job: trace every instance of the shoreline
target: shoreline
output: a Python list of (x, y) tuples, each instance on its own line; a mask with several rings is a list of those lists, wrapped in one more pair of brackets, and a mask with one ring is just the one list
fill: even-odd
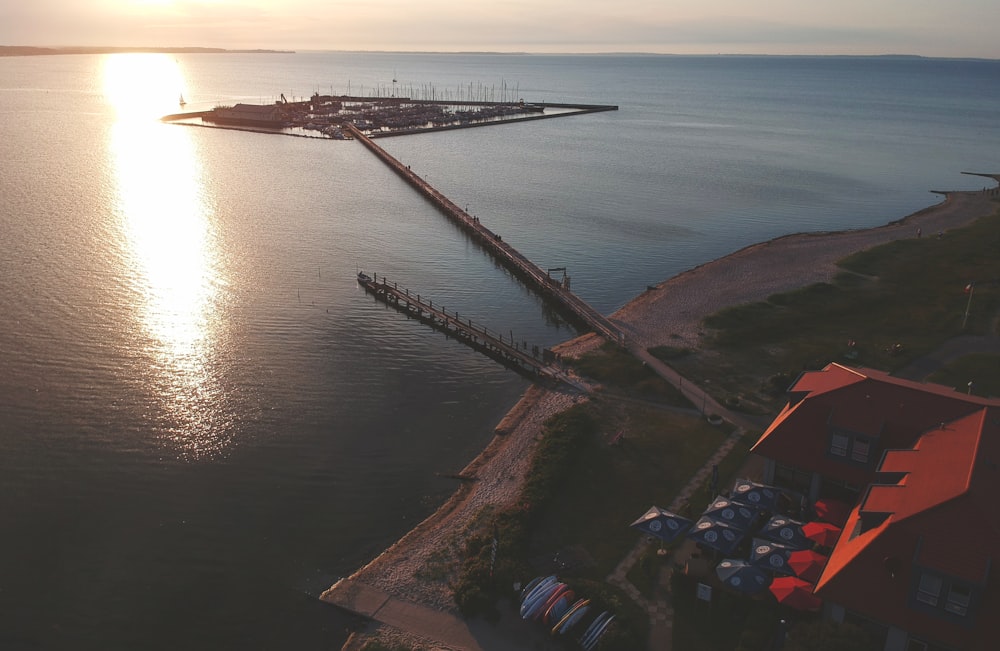
[[(839, 271), (836, 262), (850, 254), (898, 239), (933, 238), (997, 212), (1000, 191), (995, 187), (984, 190), (943, 192), (945, 200), (883, 225), (866, 229), (791, 234), (749, 245), (730, 254), (686, 270), (633, 298), (610, 317), (636, 344), (644, 348), (660, 345), (698, 347), (703, 333), (701, 320), (725, 307), (766, 299), (769, 295), (831, 280)], [(349, 580), (370, 585), (392, 596), (451, 613), (457, 613), (448, 585), (451, 567), (461, 549), (462, 535), (485, 509), (501, 508), (513, 502), (518, 494), (544, 421), (586, 397), (532, 385), (497, 425), (493, 439), (459, 474), (467, 479), (441, 507), (380, 554), (350, 575)], [(554, 349), (568, 356), (578, 356), (600, 345), (603, 340), (592, 332), (561, 343)], [(1000, 174), (978, 174), (1000, 184)], [(326, 601), (333, 588), (320, 597)]]

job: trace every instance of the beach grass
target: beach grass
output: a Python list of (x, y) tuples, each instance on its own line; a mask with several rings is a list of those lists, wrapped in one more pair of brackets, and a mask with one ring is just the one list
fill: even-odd
[[(727, 308), (708, 317), (704, 323), (711, 331), (704, 351), (670, 360), (683, 376), (709, 383), (717, 400), (736, 394), (777, 410), (784, 395), (768, 378), (794, 379), (801, 371), (820, 368), (832, 361), (894, 371), (958, 335), (991, 333), (1000, 307), (1000, 279), (996, 265), (996, 251), (1000, 249), (1000, 214), (994, 214), (966, 227), (948, 232), (942, 236), (899, 240), (849, 256), (840, 262), (841, 272), (831, 283), (817, 283), (799, 290), (773, 295), (764, 301)], [(971, 299), (965, 288), (975, 282)]]
[(687, 407), (691, 404), (677, 389), (625, 350), (609, 341), (597, 349), (567, 362), (580, 374), (605, 385), (605, 389), (618, 393), (626, 393), (631, 397), (654, 401), (673, 406)]

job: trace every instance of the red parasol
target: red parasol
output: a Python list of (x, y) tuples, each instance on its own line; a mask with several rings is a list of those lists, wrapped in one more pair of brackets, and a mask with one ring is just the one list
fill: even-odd
[(807, 523), (802, 526), (802, 531), (805, 537), (813, 541), (822, 547), (833, 547), (836, 543), (842, 531), (841, 527), (825, 522), (820, 522), (816, 521)]
[(770, 592), (776, 597), (778, 603), (797, 610), (808, 611), (818, 611), (822, 605), (822, 599), (813, 593), (814, 585), (796, 577), (776, 577), (769, 587)]
[(843, 502), (830, 498), (824, 498), (816, 501), (814, 505), (814, 510), (818, 519), (822, 521), (827, 522), (843, 527), (846, 523), (851, 511), (851, 507)]
[(815, 583), (820, 577), (824, 568), (828, 558), (812, 550), (802, 550), (792, 552), (788, 559), (787, 564), (799, 578), (810, 583)]

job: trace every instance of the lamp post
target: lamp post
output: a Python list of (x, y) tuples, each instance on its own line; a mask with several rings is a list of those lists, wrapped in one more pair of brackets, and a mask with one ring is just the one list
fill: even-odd
[(971, 395), (971, 391), (973, 387), (974, 382), (970, 380), (967, 384), (968, 389), (967, 392), (970, 396)]

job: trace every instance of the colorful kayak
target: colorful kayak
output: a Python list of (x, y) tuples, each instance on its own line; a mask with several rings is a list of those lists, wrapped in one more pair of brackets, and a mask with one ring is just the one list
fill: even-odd
[(556, 624), (551, 630), (552, 634), (561, 633), (577, 621), (584, 615), (589, 607), (589, 599), (579, 599)]
[(568, 610), (575, 598), (575, 593), (571, 590), (565, 590), (546, 612), (543, 616), (543, 624), (550, 626), (559, 620)]
[(611, 616), (608, 611), (603, 611), (594, 619), (584, 632), (579, 641), (581, 645), (586, 649), (588, 644), (598, 629), (607, 618)]
[(532, 619), (540, 620), (551, 607), (569, 588), (565, 583), (559, 583), (557, 588), (549, 597), (540, 608), (535, 611), (531, 614)]
[(550, 583), (543, 583), (530, 594), (521, 607), (520, 611), (522, 619), (529, 619), (545, 602), (552, 594), (556, 590), (562, 585), (557, 580)]
[(600, 640), (607, 631), (609, 626), (616, 617), (613, 615), (606, 619), (596, 632), (590, 642), (589, 646), (585, 646), (585, 651), (592, 651), (596, 646)]
[(520, 610), (520, 615), (523, 617), (538, 595), (547, 587), (552, 585), (557, 582), (556, 575), (551, 575), (541, 580), (529, 591), (525, 595), (522, 599)]

